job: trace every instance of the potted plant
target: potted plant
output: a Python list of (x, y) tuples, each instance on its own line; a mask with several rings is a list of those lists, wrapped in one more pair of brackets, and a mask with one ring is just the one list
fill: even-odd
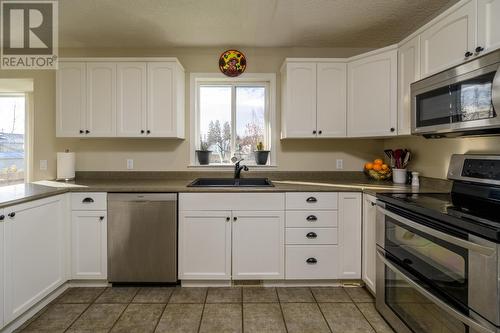
[(210, 160), (210, 155), (213, 151), (209, 150), (209, 146), (208, 142), (202, 139), (200, 139), (200, 149), (196, 151), (197, 156), (199, 164), (202, 165), (208, 165)]
[(255, 160), (257, 165), (266, 165), (267, 163), (270, 151), (264, 149), (264, 144), (261, 142), (260, 142), (256, 145), (256, 149), (254, 152)]

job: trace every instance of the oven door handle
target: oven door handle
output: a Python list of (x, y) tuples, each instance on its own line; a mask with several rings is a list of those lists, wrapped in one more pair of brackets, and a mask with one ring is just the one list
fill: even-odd
[(492, 103), (494, 107), (498, 114), (498, 110), (500, 110), (500, 66), (499, 66), (494, 77), (492, 84)]
[(378, 210), (385, 215), (403, 224), (420, 231), (463, 248), (488, 256), (493, 255), (496, 251), (496, 249), (478, 244), (473, 242), (456, 237), (417, 223), (385, 209), (380, 206), (376, 206)]
[(384, 253), (379, 249), (377, 249), (377, 254), (379, 258), (385, 265), (396, 273), (400, 275), (407, 283), (440, 308), (447, 313), (464, 324), (465, 324), (471, 328), (476, 332), (485, 333), (496, 333), (496, 330), (489, 329), (470, 317), (464, 315), (447, 304), (422, 287), (417, 283), (407, 276), (386, 259)]

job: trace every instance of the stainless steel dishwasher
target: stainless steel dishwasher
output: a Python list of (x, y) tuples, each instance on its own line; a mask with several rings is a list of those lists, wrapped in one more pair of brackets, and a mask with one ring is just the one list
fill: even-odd
[(167, 283), (177, 282), (177, 194), (171, 193), (110, 193), (108, 197), (108, 281), (114, 283)]

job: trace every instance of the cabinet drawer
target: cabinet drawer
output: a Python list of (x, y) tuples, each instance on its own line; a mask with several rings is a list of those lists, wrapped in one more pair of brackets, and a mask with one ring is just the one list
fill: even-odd
[(179, 193), (179, 211), (209, 211), (220, 210), (247, 211), (253, 211), (284, 210), (285, 202), (284, 204), (285, 198), (283, 193), (226, 193)]
[(314, 246), (306, 245), (286, 245), (286, 279), (336, 279), (338, 272), (337, 268), (338, 264), (337, 258), (338, 248), (336, 245), (318, 245)]
[(301, 228), (320, 227), (337, 227), (338, 223), (338, 211), (286, 211), (286, 227), (297, 227)]
[(333, 245), (337, 244), (338, 234), (338, 228), (286, 228), (286, 244), (303, 245)]
[(328, 209), (337, 209), (338, 205), (338, 197), (337, 193), (329, 192), (301, 192), (297, 193), (286, 193), (286, 210), (303, 210)]
[(107, 193), (84, 192), (82, 193), (71, 193), (71, 206), (72, 210), (107, 210)]

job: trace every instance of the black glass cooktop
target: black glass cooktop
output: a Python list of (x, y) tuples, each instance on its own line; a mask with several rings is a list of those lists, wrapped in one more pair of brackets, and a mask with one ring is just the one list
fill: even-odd
[(496, 242), (500, 242), (500, 205), (496, 204), (484, 204), (469, 197), (465, 199), (458, 194), (429, 193), (421, 194), (399, 193), (382, 193), (377, 195), (378, 199), (386, 203), (386, 209), (393, 210), (399, 210), (399, 213), (403, 213), (417, 214), (433, 220), (433, 223), (437, 223), (443, 229), (450, 228), (483, 237)]

